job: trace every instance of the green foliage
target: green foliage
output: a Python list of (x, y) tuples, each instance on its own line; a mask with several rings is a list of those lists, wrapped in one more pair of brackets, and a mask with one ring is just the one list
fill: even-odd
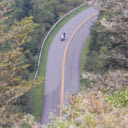
[(124, 107), (128, 107), (128, 88), (124, 89), (126, 90), (120, 90), (115, 92), (110, 95), (108, 99), (112, 101), (112, 103), (116, 106)]
[[(17, 12), (17, 15), (13, 15), (15, 19), (16, 17), (18, 21), (19, 20), (20, 20), (25, 17), (32, 16), (33, 8), (34, 8), (34, 4), (32, 0), (22, 0), (18, 1), (20, 0), (15, 0), (15, 6), (14, 13)], [(22, 17), (20, 17), (21, 14)]]
[[(128, 58), (127, 60), (128, 54), (126, 51), (128, 50), (128, 46), (127, 41), (128, 41), (127, 37), (127, 30), (125, 29), (126, 27), (127, 21), (124, 15), (127, 9), (125, 5), (126, 0), (124, 2), (120, 1), (114, 1), (112, 2), (108, 0), (109, 1), (103, 1), (100, 6), (97, 7), (100, 9), (100, 13), (98, 22), (94, 25), (92, 31), (91, 30), (91, 35), (92, 39), (90, 41), (89, 48), (89, 52), (87, 56), (87, 60), (85, 63), (85, 67), (88, 71), (92, 71), (96, 73), (103, 73), (110, 69), (123, 69), (127, 70), (128, 68), (128, 64), (127, 66)], [(120, 3), (120, 10), (116, 9), (119, 4), (116, 3)]]
[[(24, 122), (24, 118), (25, 114), (20, 111), (21, 109), (19, 103), (20, 97), (27, 93), (29, 91), (34, 87), (41, 83), (39, 79), (34, 83), (33, 81), (27, 79), (26, 76), (26, 70), (29, 66), (29, 64), (25, 64), (24, 62), (25, 54), (29, 52), (27, 49), (23, 52), (23, 45), (25, 45), (31, 38), (30, 39), (30, 34), (34, 29), (37, 25), (32, 21), (32, 17), (22, 19), (20, 22), (15, 21), (12, 25), (7, 25), (6, 20), (10, 17), (7, 15), (11, 10), (12, 12), (11, 6), (12, 8), (12, 1), (10, 1), (6, 2), (0, 3), (0, 25), (1, 23), (0, 30), (0, 49), (4, 48), (4, 49), (0, 51), (0, 127), (6, 127), (8, 128), (13, 127), (17, 127), (17, 125), (19, 125)], [(7, 48), (4, 46), (8, 46)]]
[(32, 128), (29, 124), (25, 123), (20, 126), (23, 128)]
[(97, 30), (97, 26), (99, 26), (99, 25), (98, 21), (94, 26), (92, 30), (91, 31), (91, 39), (89, 45), (89, 51), (87, 55), (87, 58), (85, 62), (85, 68), (87, 71), (91, 71), (92, 73), (92, 71), (96, 73), (102, 73), (106, 72), (109, 68), (110, 70), (113, 63), (114, 66), (115, 63), (111, 61), (104, 56), (104, 54), (108, 54), (110, 51), (111, 47), (112, 46), (108, 43), (110, 39), (109, 38), (110, 33), (104, 32), (101, 33), (96, 31)]
[(88, 47), (90, 42), (91, 36), (89, 36), (84, 44), (83, 49), (82, 47), (81, 59), (80, 72), (81, 74), (84, 70), (84, 66), (87, 56), (86, 56), (89, 51), (89, 48)]

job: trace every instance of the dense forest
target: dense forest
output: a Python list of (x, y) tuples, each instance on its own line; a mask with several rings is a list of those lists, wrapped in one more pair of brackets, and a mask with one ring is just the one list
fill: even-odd
[(39, 79), (38, 79), (34, 84), (32, 80), (29, 80), (25, 77), (27, 73), (26, 70), (29, 66), (29, 65), (25, 63), (24, 58), (25, 60), (25, 54), (29, 51), (23, 49), (23, 46), (31, 39), (30, 35), (37, 25), (32, 21), (32, 17), (25, 18), (18, 22), (19, 21), (14, 21), (12, 25), (7, 24), (7, 19), (8, 21), (10, 17), (11, 16), (7, 14), (12, 11), (12, 1), (10, 1), (6, 3), (0, 3), (0, 54), (0, 127), (5, 128), (11, 127), (13, 126), (17, 127), (17, 123), (14, 122), (19, 122), (25, 120), (21, 117), (25, 117), (25, 113), (22, 113), (21, 110), (19, 102), (20, 97), (26, 93), (32, 88), (37, 86), (37, 85), (41, 83)]
[(93, 128), (97, 127), (110, 128), (116, 127), (127, 128), (128, 126), (128, 56), (128, 4), (127, 0), (99, 0), (90, 2), (90, 0), (24, 0), (4, 1), (0, 0), (0, 127), (5, 128), (11, 128), (28, 127), (39, 128), (39, 122), (35, 121), (34, 117), (30, 114), (24, 113), (21, 108), (21, 98), (34, 87), (36, 87), (42, 83), (42, 78), (38, 78), (34, 84), (29, 75), (35, 72), (37, 61), (37, 57), (39, 53), (41, 44), (47, 33), (57, 20), (70, 10), (78, 6), (85, 1), (90, 5), (95, 6), (99, 11), (99, 19), (93, 26), (91, 30), (90, 39), (87, 53), (81, 78), (82, 83), (80, 92), (69, 97), (67, 105), (63, 110), (62, 118), (58, 118), (51, 114), (51, 123), (44, 127), (52, 128), (51, 127), (55, 128), (60, 127), (65, 128), (74, 127), (72, 128), (85, 127)]

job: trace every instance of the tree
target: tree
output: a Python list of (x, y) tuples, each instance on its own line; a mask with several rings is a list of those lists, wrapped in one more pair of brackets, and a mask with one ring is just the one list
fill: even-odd
[(15, 0), (15, 9), (13, 13), (17, 15), (14, 15), (16, 19), (17, 18), (19, 20), (20, 20), (25, 17), (32, 16), (34, 4), (32, 1), (33, 0), (24, 0), (18, 1), (20, 0)]
[(108, 0), (103, 2), (99, 8), (101, 11), (101, 13), (108, 14), (112, 17), (108, 18), (102, 18), (101, 23), (102, 27), (103, 25), (102, 29), (99, 29), (99, 31), (103, 31), (107, 32), (112, 33), (110, 37), (110, 42), (108, 43), (111, 43), (112, 49), (111, 55), (106, 55), (107, 58), (110, 58), (115, 60), (120, 63), (127, 66), (125, 67), (128, 67), (128, 51), (127, 53), (128, 47), (128, 12), (128, 7), (127, 9), (128, 4), (127, 0), (116, 0), (114, 1)]
[[(89, 55), (91, 59), (88, 58), (88, 64), (86, 63), (87, 66), (91, 68), (100, 70), (101, 69), (104, 73), (103, 68), (104, 70), (113, 69), (128, 69), (128, 25), (128, 15), (127, 10), (128, 12), (127, 5), (127, 0), (122, 0), (124, 1), (118, 0), (113, 0), (115, 1), (108, 0), (106, 1), (98, 2), (94, 2), (95, 8), (96, 6), (99, 10), (99, 19), (97, 23), (94, 26), (92, 30), (92, 37), (96, 36), (94, 37), (96, 38), (92, 38), (89, 49), (90, 49)], [(97, 64), (92, 67), (94, 61), (96, 61)], [(91, 53), (93, 52), (94, 54)]]
[(19, 100), (19, 98), (27, 92), (33, 87), (35, 87), (41, 82), (38, 80), (34, 84), (31, 80), (27, 80), (24, 76), (26, 68), (30, 65), (28, 65), (24, 64), (24, 54), (30, 51), (23, 51), (23, 50), (22, 46), (31, 39), (29, 35), (34, 29), (37, 25), (38, 24), (33, 23), (32, 18), (33, 17), (25, 18), (19, 22), (15, 21), (13, 25), (9, 26), (4, 22), (9, 18), (6, 14), (8, 14), (12, 9), (11, 10), (12, 1), (7, 1), (9, 2), (0, 3), (0, 25), (1, 23), (0, 30), (0, 47), (8, 46), (8, 48), (1, 51), (0, 52), (0, 126), (3, 127), (11, 127), (15, 124), (17, 124), (23, 120), (23, 115), (25, 114), (20, 113)]
[[(90, 90), (90, 91), (83, 89), (82, 90), (82, 91), (78, 93), (71, 96), (68, 96), (69, 99), (67, 104), (66, 105), (63, 109), (63, 114), (61, 118), (53, 116), (53, 114), (51, 115), (51, 119), (50, 123), (45, 126), (42, 127), (45, 128), (70, 128), (68, 127), (75, 128), (111, 128), (116, 127), (123, 128), (127, 127), (128, 121), (127, 123), (128, 117), (128, 112), (127, 108), (123, 108), (119, 107), (119, 103), (117, 107), (115, 107), (112, 103), (110, 99), (109, 102), (107, 102), (109, 98), (108, 98), (109, 96), (99, 91), (94, 91)], [(119, 98), (121, 98), (120, 96)]]

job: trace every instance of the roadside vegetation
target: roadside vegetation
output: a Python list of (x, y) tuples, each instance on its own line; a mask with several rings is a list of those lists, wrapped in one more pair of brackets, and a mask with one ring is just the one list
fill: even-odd
[(26, 69), (31, 65), (24, 63), (25, 53), (30, 52), (27, 50), (23, 50), (23, 45), (25, 45), (31, 39), (30, 35), (34, 28), (38, 26), (37, 24), (32, 21), (32, 17), (25, 18), (20, 21), (20, 22), (16, 21), (11, 25), (10, 25), (5, 22), (9, 19), (8, 12), (9, 14), (12, 10), (12, 1), (8, 1), (8, 3), (0, 3), (0, 127), (3, 128), (8, 128), (17, 127), (21, 124), (25, 122), (24, 118), (28, 118), (27, 114), (22, 112), (21, 110), (20, 103), (20, 97), (27, 93), (29, 91), (34, 87), (36, 87), (40, 84), (41, 84), (42, 79), (37, 79), (37, 80), (34, 84), (32, 80), (31, 80), (25, 77), (27, 72), (26, 73)]
[(124, 128), (128, 127), (128, 68), (128, 19), (127, 8), (128, 4), (126, 0), (123, 1), (119, 0), (112, 1), (110, 0), (105, 0), (107, 1), (101, 0), (103, 1), (87, 2), (92, 5), (98, 8), (100, 12), (99, 15), (99, 20), (94, 25), (91, 30), (90, 36), (84, 45), (81, 57), (81, 91), (78, 93), (68, 97), (69, 99), (67, 106), (64, 107), (63, 112), (63, 116), (60, 118), (51, 115), (51, 123), (44, 127), (48, 128), (53, 127), (61, 127), (66, 128), (71, 127), (76, 128), (80, 127), (81, 128), (113, 128)]
[[(85, 43), (84, 44), (83, 49), (82, 47), (81, 58), (80, 69), (80, 73), (81, 75), (85, 70), (85, 63), (87, 56), (88, 51), (89, 53), (89, 43), (91, 39), (91, 35), (89, 35)], [(85, 83), (83, 79), (82, 81), (82, 76), (80, 75), (80, 86), (84, 84)]]
[(86, 90), (84, 90), (80, 92), (76, 95), (69, 97), (68, 105), (63, 109), (63, 114), (65, 115), (61, 118), (56, 118), (53, 116), (51, 116), (51, 123), (43, 128), (58, 128), (60, 127), (63, 128), (67, 128), (71, 127), (76, 128), (127, 128), (128, 124), (127, 119), (128, 121), (128, 110), (127, 108), (119, 107), (120, 103), (116, 105), (118, 105), (118, 107), (115, 107), (112, 103), (110, 99), (108, 103), (108, 95), (105, 94), (98, 91), (93, 91), (85, 89)]
[[(90, 5), (93, 5), (99, 9), (99, 21), (91, 28), (91, 34), (83, 48), (81, 59), (81, 91), (78, 93), (68, 97), (69, 99), (67, 105), (63, 109), (63, 113), (61, 119), (51, 114), (51, 122), (43, 128), (59, 128), (57, 127), (66, 128), (72, 127), (75, 128), (86, 128), (84, 127), (93, 128), (127, 128), (128, 126), (128, 12), (128, 4), (127, 0), (117, 0), (113, 1), (109, 0), (100, 0), (91, 2), (87, 0)], [(39, 122), (42, 108), (43, 92), (42, 78), (37, 78), (37, 82), (33, 83), (31, 74), (34, 74), (36, 67), (37, 59), (42, 41), (49, 30), (55, 22), (67, 12), (81, 4), (84, 1), (72, 0), (39, 0), (41, 1), (33, 0), (14, 0), (14, 2), (10, 0), (3, 2), (0, 0), (0, 127), (11, 128), (25, 127), (39, 128), (40, 126)], [(45, 75), (45, 68), (48, 49), (52, 39), (63, 24), (76, 14), (84, 9), (84, 7), (65, 18), (54, 30), (49, 37), (44, 48), (42, 59), (41, 63), (45, 66), (40, 68), (39, 76)], [(31, 115), (34, 114), (35, 118)]]

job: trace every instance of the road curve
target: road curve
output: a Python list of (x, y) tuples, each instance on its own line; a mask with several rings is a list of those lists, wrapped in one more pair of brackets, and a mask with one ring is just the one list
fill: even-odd
[[(93, 14), (97, 12), (97, 10), (93, 7), (91, 7), (81, 12), (66, 23), (59, 31), (54, 38), (50, 46), (48, 54), (46, 69), (45, 80), (45, 87), (44, 92), (43, 107), (41, 123), (42, 125), (48, 123), (49, 113), (49, 112), (53, 112), (59, 115), (59, 111), (61, 91), (61, 78), (62, 64), (64, 52), (66, 45), (69, 39), (72, 34), (80, 24)], [(79, 91), (79, 86), (80, 60), (81, 53), (83, 44), (84, 44), (90, 32), (90, 28), (93, 22), (95, 22), (97, 20), (97, 16), (94, 16), (94, 17), (88, 20), (77, 32), (72, 40), (69, 46), (66, 58), (65, 70), (64, 87), (64, 104), (66, 103), (66, 99), (65, 97), (66, 93), (71, 94), (75, 93)], [(60, 37), (64, 30), (65, 32), (66, 30), (66, 40), (62, 42), (60, 41)]]

